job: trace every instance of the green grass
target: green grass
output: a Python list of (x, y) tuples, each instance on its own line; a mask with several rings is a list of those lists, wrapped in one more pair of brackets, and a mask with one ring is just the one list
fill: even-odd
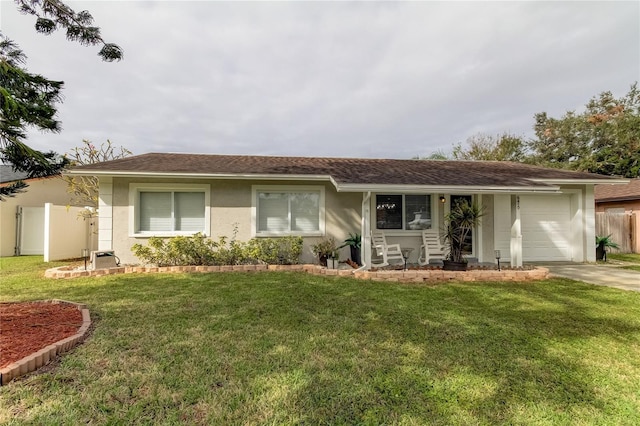
[(640, 264), (640, 254), (636, 253), (607, 253), (607, 258), (611, 260), (614, 260), (627, 262)]
[(636, 253), (607, 253), (608, 259), (631, 263), (633, 264), (622, 266), (622, 269), (634, 270), (635, 271), (640, 271), (640, 254)]
[(44, 280), (41, 258), (0, 258), (0, 301), (58, 298), (87, 303), (98, 325), (90, 339), (63, 358), (54, 371), (29, 376), (0, 389), (0, 424), (362, 424), (443, 425), (546, 424), (639, 424), (640, 412), (640, 294), (559, 279), (533, 283), (450, 283), (435, 285), (406, 285), (287, 273), (253, 273), (122, 275), (90, 279)]

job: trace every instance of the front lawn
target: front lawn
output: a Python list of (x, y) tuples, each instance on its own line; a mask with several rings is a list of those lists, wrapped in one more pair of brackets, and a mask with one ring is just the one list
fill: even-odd
[(91, 338), (67, 355), (52, 372), (33, 375), (0, 388), (0, 424), (409, 424), (640, 424), (640, 294), (561, 279), (532, 283), (453, 283), (429, 285), (383, 283), (291, 273), (244, 273), (123, 275), (89, 279), (44, 280), (41, 258), (0, 258), (0, 301), (57, 298), (87, 303), (97, 326)]
[(636, 253), (607, 253), (608, 259), (613, 260), (621, 261), (631, 263), (621, 267), (624, 269), (627, 269), (636, 271), (640, 271), (640, 254)]
[(607, 255), (608, 259), (621, 261), (640, 264), (640, 254), (636, 253), (607, 253)]

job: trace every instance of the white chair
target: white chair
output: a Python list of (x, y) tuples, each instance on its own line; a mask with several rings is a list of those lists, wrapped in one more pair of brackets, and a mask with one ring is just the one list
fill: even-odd
[(399, 244), (387, 244), (384, 231), (374, 231), (372, 234), (372, 250), (374, 250), (378, 258), (381, 258), (381, 262), (378, 263), (372, 259), (371, 265), (375, 267), (382, 267), (390, 265), (389, 261), (398, 261), (404, 265), (404, 258)]
[(422, 235), (422, 241), (423, 243), (420, 249), (420, 253), (418, 263), (422, 266), (429, 264), (431, 260), (445, 260), (445, 250), (441, 243), (439, 234), (436, 230), (432, 230), (423, 230)]

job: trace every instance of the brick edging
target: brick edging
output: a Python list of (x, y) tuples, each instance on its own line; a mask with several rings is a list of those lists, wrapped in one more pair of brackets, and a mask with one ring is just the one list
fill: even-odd
[(205, 266), (172, 266), (168, 267), (132, 266), (84, 271), (71, 270), (66, 266), (50, 269), (45, 272), (45, 277), (56, 279), (99, 276), (128, 273), (201, 273), (234, 272), (296, 271), (318, 275), (353, 277), (357, 279), (365, 279), (379, 281), (405, 282), (480, 281), (500, 281), (515, 282), (540, 280), (548, 278), (549, 272), (548, 268), (538, 267), (528, 270), (505, 270), (501, 271), (493, 270), (445, 271), (440, 269), (430, 270), (405, 270), (358, 271), (353, 269), (329, 269), (317, 265), (306, 264), (302, 265), (249, 265)]
[(91, 323), (90, 314), (85, 304), (56, 299), (51, 300), (33, 301), (56, 304), (66, 304), (75, 306), (82, 312), (82, 324), (76, 334), (49, 345), (44, 348), (5, 367), (0, 370), (0, 386), (5, 385), (14, 379), (18, 377), (34, 371), (43, 366), (48, 364), (63, 353), (68, 351), (83, 341), (87, 334)]

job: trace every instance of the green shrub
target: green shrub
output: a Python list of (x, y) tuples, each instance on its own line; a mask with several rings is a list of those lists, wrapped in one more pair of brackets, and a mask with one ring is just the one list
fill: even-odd
[(279, 238), (254, 238), (247, 242), (246, 247), (246, 251), (249, 257), (260, 262), (270, 264), (278, 264), (287, 265), (299, 263), (299, 258), (302, 252), (303, 245), (303, 241), (301, 237), (288, 236)]
[(132, 245), (132, 253), (145, 263), (160, 266), (213, 265), (268, 264), (299, 264), (299, 257), (302, 252), (303, 242), (302, 237), (262, 238), (254, 238), (247, 242), (240, 242), (234, 238), (229, 241), (224, 236), (215, 241), (197, 232), (194, 236), (179, 236), (165, 239), (157, 237), (150, 237), (147, 245), (137, 244)]

